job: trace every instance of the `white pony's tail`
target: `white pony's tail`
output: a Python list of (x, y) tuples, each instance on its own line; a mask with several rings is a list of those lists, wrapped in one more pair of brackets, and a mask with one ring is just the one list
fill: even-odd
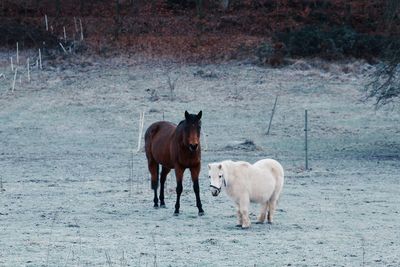
[(283, 187), (284, 179), (284, 171), (282, 166), (278, 161), (271, 159), (266, 159), (265, 162), (269, 167), (276, 180), (276, 187), (272, 197), (271, 195), (272, 200), (274, 197), (277, 201), (278, 200)]
[(284, 175), (284, 171), (282, 166), (278, 161), (271, 159), (267, 159), (266, 161), (270, 167), (272, 172), (275, 176), (276, 177), (282, 177), (283, 180)]

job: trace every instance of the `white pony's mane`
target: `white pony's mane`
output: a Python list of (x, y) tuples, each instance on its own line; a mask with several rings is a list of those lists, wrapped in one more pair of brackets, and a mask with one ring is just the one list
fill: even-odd
[[(238, 167), (245, 167), (249, 168), (251, 165), (250, 163), (243, 161), (238, 161), (226, 160), (219, 163), (221, 164), (224, 176), (225, 183), (226, 187), (229, 183), (229, 180), (232, 175), (232, 172), (235, 172)], [(235, 177), (234, 174), (233, 177)]]

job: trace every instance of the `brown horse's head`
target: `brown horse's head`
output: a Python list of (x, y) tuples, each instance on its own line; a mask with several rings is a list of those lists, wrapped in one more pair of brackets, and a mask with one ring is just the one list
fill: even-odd
[(185, 112), (185, 119), (182, 124), (183, 128), (183, 144), (189, 148), (189, 150), (193, 152), (198, 150), (200, 146), (200, 139), (201, 123), (202, 111), (200, 111), (197, 115), (195, 114), (189, 114), (186, 110)]

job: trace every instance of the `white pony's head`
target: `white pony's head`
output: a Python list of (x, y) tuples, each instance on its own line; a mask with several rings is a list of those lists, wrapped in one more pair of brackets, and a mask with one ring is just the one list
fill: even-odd
[(226, 182), (225, 182), (223, 170), (222, 165), (221, 163), (212, 163), (208, 165), (208, 169), (210, 181), (210, 189), (213, 196), (218, 196), (218, 195), (221, 191), (222, 185), (226, 186)]

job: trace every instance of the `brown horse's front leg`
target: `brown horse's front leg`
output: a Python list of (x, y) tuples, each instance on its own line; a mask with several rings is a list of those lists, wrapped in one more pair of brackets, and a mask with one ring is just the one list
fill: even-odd
[(181, 166), (176, 166), (175, 169), (175, 173), (177, 184), (176, 190), (177, 196), (175, 207), (175, 211), (174, 214), (175, 216), (179, 215), (180, 201), (180, 197), (183, 190), (182, 182), (183, 180), (184, 168), (180, 167)]
[(196, 205), (199, 211), (198, 215), (200, 216), (204, 215), (204, 211), (202, 208), (202, 206), (200, 198), (199, 178), (200, 169), (200, 165), (196, 167), (190, 169), (191, 173), (192, 180), (193, 184), (193, 188), (195, 193), (196, 199)]

